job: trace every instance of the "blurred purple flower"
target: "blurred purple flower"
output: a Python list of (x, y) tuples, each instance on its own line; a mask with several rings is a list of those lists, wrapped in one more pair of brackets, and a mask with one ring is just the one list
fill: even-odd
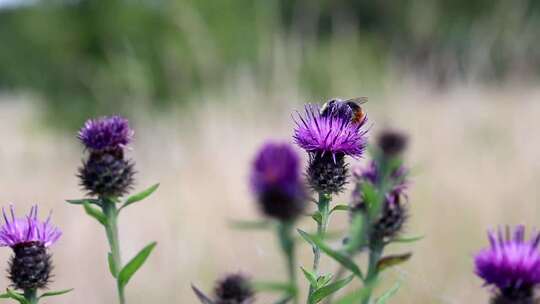
[(87, 121), (78, 133), (78, 137), (87, 149), (94, 151), (113, 150), (124, 147), (130, 143), (134, 135), (134, 131), (129, 126), (128, 120), (119, 116), (111, 116), (109, 117), (104, 117), (97, 119), (91, 119)]
[(357, 123), (353, 121), (347, 111), (347, 104), (330, 105), (321, 111), (318, 106), (309, 104), (305, 106), (305, 111), (304, 115), (299, 113), (295, 119), (296, 126), (293, 137), (296, 143), (302, 148), (310, 153), (314, 153), (323, 155), (327, 153), (333, 155), (334, 160), (336, 156), (347, 155), (354, 157), (360, 157), (363, 153), (367, 144), (366, 134), (367, 130), (363, 128), (367, 120), (366, 118)]
[(263, 212), (268, 215), (279, 219), (286, 220), (293, 219), (303, 211), (305, 193), (304, 186), (301, 179), (300, 168), (300, 161), (298, 155), (289, 144), (270, 142), (264, 145), (259, 151), (254, 161), (251, 174), (251, 187), (262, 206)]
[(42, 222), (37, 218), (38, 209), (37, 205), (32, 207), (29, 214), (24, 218), (15, 218), (14, 205), (10, 205), (10, 219), (6, 214), (5, 210), (2, 208), (3, 216), (5, 221), (4, 225), (0, 228), (0, 246), (5, 246), (14, 247), (20, 244), (35, 242), (45, 247), (49, 247), (53, 244), (60, 238), (62, 234), (60, 230), (50, 224), (50, 214), (46, 221)]
[(532, 298), (533, 289), (540, 284), (540, 254), (538, 247), (540, 240), (540, 234), (536, 233), (532, 236), (530, 240), (525, 240), (525, 227), (522, 225), (516, 227), (512, 233), (508, 226), (504, 234), (499, 227), (498, 232), (490, 231), (488, 235), (491, 246), (482, 250), (475, 256), (475, 273), (484, 280), (487, 285), (495, 285), (499, 290), (501, 295), (508, 299), (522, 299), (528, 297)]
[[(390, 173), (389, 182), (392, 183), (392, 187), (386, 195), (386, 201), (391, 204), (395, 202), (397, 197), (406, 196), (405, 191), (410, 183), (407, 181), (408, 170), (405, 166), (401, 166)], [(382, 173), (378, 167), (376, 161), (372, 161), (365, 167), (356, 167), (354, 170), (353, 175), (360, 186), (364, 182), (368, 182), (374, 185), (381, 183)], [(356, 196), (361, 195), (361, 187), (357, 187), (353, 193), (353, 200), (357, 201), (361, 200)]]

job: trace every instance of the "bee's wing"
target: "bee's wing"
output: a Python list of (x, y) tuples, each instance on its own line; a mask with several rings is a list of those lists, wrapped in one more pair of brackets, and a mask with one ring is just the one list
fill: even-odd
[(344, 101), (345, 102), (352, 102), (356, 103), (360, 105), (365, 103), (368, 102), (368, 97), (354, 97), (356, 98), (351, 98)]

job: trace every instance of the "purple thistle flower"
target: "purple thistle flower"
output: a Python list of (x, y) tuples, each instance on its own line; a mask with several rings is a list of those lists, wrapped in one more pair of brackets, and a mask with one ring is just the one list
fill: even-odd
[(113, 150), (127, 146), (133, 138), (134, 132), (129, 126), (128, 120), (119, 116), (112, 116), (108, 117), (104, 117), (97, 119), (91, 119), (87, 121), (78, 133), (78, 137), (88, 150), (94, 151)]
[(0, 246), (4, 246), (15, 247), (20, 244), (31, 243), (37, 243), (45, 247), (48, 247), (54, 244), (62, 235), (61, 231), (57, 228), (51, 225), (50, 220), (50, 215), (45, 222), (39, 220), (37, 215), (38, 211), (37, 205), (32, 207), (29, 214), (24, 218), (15, 218), (14, 205), (10, 205), (10, 216), (9, 218), (4, 209), (2, 211), (5, 223), (0, 229)]
[(329, 153), (335, 159), (337, 155), (348, 155), (354, 157), (360, 157), (363, 153), (366, 147), (367, 143), (366, 135), (367, 131), (363, 128), (368, 119), (364, 119), (357, 123), (352, 120), (346, 109), (347, 105), (331, 106), (330, 110), (323, 109), (322, 113), (318, 106), (309, 104), (305, 106), (305, 111), (304, 115), (298, 114), (295, 120), (296, 126), (293, 137), (296, 143), (302, 148), (310, 153), (324, 154)]
[(484, 280), (486, 285), (493, 285), (499, 289), (499, 293), (495, 299), (495, 303), (503, 303), (503, 300), (524, 300), (533, 298), (533, 291), (536, 286), (540, 285), (540, 253), (538, 249), (540, 241), (540, 234), (536, 233), (532, 236), (530, 240), (525, 240), (525, 227), (522, 225), (516, 227), (512, 234), (508, 226), (504, 234), (499, 227), (498, 232), (492, 231), (488, 232), (488, 236), (491, 246), (482, 250), (475, 256), (475, 273)]
[(10, 218), (2, 208), (2, 211), (5, 223), (0, 229), (0, 246), (7, 246), (11, 247), (14, 253), (9, 262), (8, 277), (12, 282), (11, 286), (18, 290), (29, 291), (46, 288), (51, 279), (52, 263), (51, 255), (47, 252), (47, 248), (52, 245), (60, 238), (62, 234), (60, 230), (50, 224), (51, 215), (43, 222), (38, 219), (38, 209), (37, 205), (32, 207), (29, 214), (24, 218), (15, 218), (14, 205), (10, 205)]
[(268, 142), (259, 151), (253, 163), (251, 175), (251, 187), (260, 202), (263, 211), (266, 215), (283, 220), (289, 220), (294, 218), (300, 214), (304, 207), (305, 192), (300, 173), (300, 160), (297, 154), (289, 144), (282, 143)]
[[(407, 177), (408, 171), (405, 167), (401, 166), (390, 173), (388, 182), (391, 183), (391, 187), (385, 194), (381, 212), (373, 224), (371, 235), (371, 241), (377, 241), (383, 239), (392, 238), (399, 234), (402, 230), (408, 216), (406, 203), (408, 198), (406, 192), (408, 185)], [(352, 194), (352, 202), (351, 215), (354, 216), (358, 212), (366, 212), (366, 206), (363, 195), (363, 183), (369, 183), (377, 187), (382, 181), (382, 172), (378, 167), (376, 162), (372, 161), (365, 169), (356, 168), (353, 174), (356, 181), (356, 186)]]

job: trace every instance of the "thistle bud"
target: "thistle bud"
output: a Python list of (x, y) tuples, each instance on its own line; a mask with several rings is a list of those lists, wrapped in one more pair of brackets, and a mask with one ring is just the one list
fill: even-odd
[(8, 272), (12, 287), (23, 291), (48, 288), (46, 287), (50, 281), (52, 268), (51, 256), (46, 249), (56, 242), (61, 237), (61, 232), (50, 224), (50, 217), (44, 223), (37, 218), (38, 207), (34, 206), (26, 218), (15, 218), (14, 207), (11, 205), (11, 219), (7, 216), (5, 210), (2, 210), (5, 223), (0, 229), (0, 246), (7, 246), (11, 247), (14, 253), (10, 260)]
[(95, 196), (110, 197), (117, 197), (125, 194), (133, 187), (135, 171), (134, 168), (134, 163), (124, 157), (124, 149), (132, 140), (134, 132), (130, 127), (127, 120), (118, 116), (113, 116), (92, 120), (88, 120), (79, 132), (78, 137), (89, 152), (88, 158), (83, 163), (82, 167), (79, 168), (78, 176), (81, 182), (81, 186), (91, 195)]
[(241, 274), (232, 274), (225, 277), (216, 284), (215, 289), (215, 304), (250, 304), (254, 303), (255, 297), (254, 291), (248, 278)]

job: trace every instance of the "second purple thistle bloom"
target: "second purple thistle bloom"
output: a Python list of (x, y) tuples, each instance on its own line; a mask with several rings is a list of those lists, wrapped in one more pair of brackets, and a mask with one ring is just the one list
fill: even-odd
[(348, 176), (347, 164), (345, 162), (345, 155), (357, 158), (363, 154), (367, 145), (366, 130), (365, 126), (367, 119), (359, 105), (349, 101), (335, 99), (330, 101), (321, 108), (315, 105), (306, 105), (304, 114), (299, 113), (295, 118), (296, 126), (293, 137), (297, 145), (304, 149), (309, 155), (310, 160), (307, 172), (309, 183), (314, 190), (320, 193), (330, 194), (342, 192)]
[(105, 117), (97, 119), (92, 119), (87, 121), (78, 133), (78, 137), (87, 149), (94, 151), (111, 150), (121, 149), (129, 144), (133, 138), (134, 132), (130, 127), (127, 119), (119, 116), (112, 116), (110, 117)]
[(504, 232), (500, 229), (496, 232), (490, 231), (488, 235), (491, 246), (482, 250), (475, 256), (475, 267), (476, 274), (484, 280), (487, 285), (491, 285), (497, 288), (492, 303), (496, 304), (511, 303), (534, 303), (534, 289), (540, 285), (540, 253), (538, 249), (540, 241), (540, 234), (534, 234), (529, 241), (525, 239), (525, 226), (518, 226), (512, 231), (507, 227)]
[(295, 219), (304, 209), (306, 193), (301, 179), (300, 166), (300, 160), (297, 154), (289, 144), (269, 142), (264, 145), (259, 151), (254, 160), (251, 175), (251, 186), (260, 204), (261, 209), (265, 215), (281, 220), (286, 221)]

